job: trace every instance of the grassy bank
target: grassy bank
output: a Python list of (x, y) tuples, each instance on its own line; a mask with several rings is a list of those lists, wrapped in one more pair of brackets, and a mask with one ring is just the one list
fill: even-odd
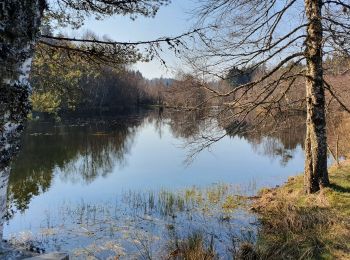
[(303, 176), (299, 176), (289, 179), (287, 183), (280, 188), (262, 190), (258, 199), (253, 202), (252, 210), (257, 212), (260, 219), (261, 224), (258, 235), (258, 240), (255, 246), (246, 245), (242, 250), (247, 259), (350, 259), (350, 162), (344, 162), (340, 167), (331, 167), (329, 171), (330, 175), (331, 187), (324, 189), (318, 193), (310, 196), (305, 195), (303, 189)]

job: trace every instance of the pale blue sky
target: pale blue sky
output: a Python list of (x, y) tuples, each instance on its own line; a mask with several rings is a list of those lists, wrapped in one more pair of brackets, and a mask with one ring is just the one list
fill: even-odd
[[(166, 36), (170, 37), (180, 35), (191, 30), (195, 21), (193, 12), (198, 4), (200, 4), (198, 0), (173, 0), (169, 5), (161, 7), (155, 18), (146, 18), (141, 16), (135, 20), (131, 20), (129, 16), (115, 16), (99, 21), (89, 17), (85, 22), (84, 26), (77, 31), (73, 31), (64, 29), (65, 33), (78, 38), (82, 34), (88, 30), (93, 32), (99, 36), (107, 36), (116, 41), (139, 41), (152, 40)], [(185, 63), (173, 54), (173, 51), (168, 50), (165, 44), (164, 49), (160, 56), (167, 62), (167, 68), (157, 59), (148, 63), (138, 63), (132, 67), (138, 70), (147, 78), (171, 77), (175, 76), (177, 71), (186, 71)], [(303, 18), (303, 1), (297, 4), (284, 19), (277, 30), (283, 34), (296, 26)], [(277, 56), (270, 62), (275, 62), (282, 57)], [(277, 10), (282, 1), (281, 0), (276, 6)], [(217, 68), (220, 70), (223, 68)]]
[[(176, 36), (190, 30), (192, 24), (191, 20), (191, 12), (195, 5), (195, 0), (173, 0), (171, 4), (160, 9), (155, 18), (148, 18), (140, 17), (133, 22), (129, 17), (115, 16), (101, 21), (97, 21), (91, 18), (86, 21), (84, 26), (77, 32), (71, 32), (71, 36), (79, 36), (80, 33), (89, 30), (94, 32), (100, 36), (107, 35), (111, 38), (117, 41), (129, 41), (150, 40), (165, 36)], [(163, 77), (170, 77), (174, 75), (174, 69), (180, 68), (181, 64), (179, 60), (169, 51), (164, 51), (162, 55), (168, 65), (168, 69), (161, 65), (160, 61), (156, 60), (149, 63), (140, 63), (135, 66), (146, 78)]]

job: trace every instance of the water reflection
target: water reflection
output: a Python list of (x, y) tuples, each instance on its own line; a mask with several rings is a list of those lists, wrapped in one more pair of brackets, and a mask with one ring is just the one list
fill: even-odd
[(8, 191), (8, 197), (10, 208), (23, 211), (27, 208), (31, 198), (47, 191), (51, 185), (55, 172), (59, 172), (62, 180), (74, 183), (91, 183), (99, 176), (106, 176), (112, 172), (112, 169), (116, 163), (121, 167), (126, 164), (125, 160), (125, 156), (129, 151), (132, 145), (135, 134), (142, 121), (138, 119), (122, 119), (118, 120), (103, 120), (88, 122), (90, 123), (83, 122), (76, 124), (63, 124), (57, 125), (50, 123), (30, 122), (22, 141), (23, 145), (21, 152), (14, 162), (10, 176)]
[[(203, 119), (203, 115), (194, 113), (176, 113), (155, 113), (129, 118), (94, 120), (88, 122), (53, 124), (55, 123), (30, 122), (23, 138), (23, 143), (21, 152), (13, 165), (9, 180), (8, 191), (8, 204), (10, 209), (24, 211), (28, 206), (32, 198), (46, 192), (51, 186), (55, 173), (59, 173), (60, 179), (66, 182), (90, 184), (99, 176), (107, 176), (117, 164), (121, 170), (127, 163), (125, 157), (130, 151), (139, 127), (145, 124), (153, 124), (161, 137), (164, 125), (169, 125), (171, 132), (175, 138), (189, 139), (201, 133), (206, 127), (207, 121)], [(237, 134), (240, 138), (247, 140), (255, 152), (274, 159), (278, 158), (283, 166), (287, 165), (298, 145), (303, 145), (303, 128), (291, 130), (285, 130), (268, 134), (262, 131)]]
[[(8, 223), (6, 233), (19, 232), (24, 228), (32, 229), (35, 225), (41, 227), (46, 208), (68, 199), (74, 201), (84, 200), (88, 204), (95, 200), (113, 202), (114, 196), (123, 189), (135, 188), (144, 192), (155, 188), (186, 188), (194, 185), (205, 186), (214, 183), (232, 183), (237, 185), (250, 183), (257, 178), (262, 179), (261, 186), (279, 184), (282, 179), (302, 169), (303, 128), (285, 128), (279, 132), (264, 128), (254, 132), (243, 132), (231, 136), (227, 136), (213, 147), (213, 155), (205, 150), (192, 165), (186, 167), (182, 164), (186, 156), (186, 151), (179, 147), (206, 133), (216, 130), (226, 132), (217, 123), (202, 112), (188, 113), (164, 111), (165, 112), (151, 111), (140, 114), (121, 118), (109, 118), (89, 120), (69, 120), (61, 123), (39, 122), (30, 122), (22, 139), (22, 150), (12, 166), (12, 170), (8, 181), (4, 179), (2, 187), (7, 191), (7, 215)], [(282, 177), (274, 179), (277, 175)]]
[(201, 111), (196, 111), (189, 113), (164, 113), (164, 118), (169, 118), (169, 125), (173, 134), (176, 138), (180, 138), (189, 139), (197, 135), (202, 131), (205, 131), (208, 122), (205, 112)]
[(294, 124), (293, 127), (287, 125), (277, 131), (273, 131), (266, 129), (262, 129), (257, 131), (249, 132), (240, 135), (246, 139), (252, 146), (253, 150), (258, 153), (269, 157), (272, 159), (278, 159), (282, 166), (286, 166), (288, 163), (295, 155), (296, 150), (298, 146), (304, 147), (305, 128), (305, 124)]

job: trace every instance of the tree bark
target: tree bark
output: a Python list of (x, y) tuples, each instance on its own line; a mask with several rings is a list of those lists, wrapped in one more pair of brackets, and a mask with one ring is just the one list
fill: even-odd
[(306, 48), (305, 53), (307, 64), (306, 93), (307, 114), (305, 148), (305, 178), (304, 182), (305, 186), (305, 190), (308, 194), (317, 192), (321, 188), (329, 185), (327, 165), (327, 145), (326, 128), (325, 105), (325, 95), (323, 79), (322, 44), (323, 39), (322, 18), (322, 0), (305, 0), (306, 15), (309, 23), (307, 30)]
[(4, 0), (0, 2), (0, 249), (2, 246), (2, 240), (3, 224), (7, 206), (7, 194), (8, 182), (10, 171), (10, 162), (19, 149), (18, 147), (20, 137), (27, 115), (30, 110), (29, 96), (31, 88), (28, 82), (30, 68), (36, 40), (38, 35), (42, 14), (46, 4), (44, 0), (23, 0), (19, 1), (9, 0)]
[(30, 86), (28, 82), (30, 68), (36, 40), (37, 39), (43, 11), (46, 5), (45, 0), (23, 0), (19, 1), (7, 0), (2, 0), (0, 4), (0, 94), (0, 171), (4, 170), (9, 164), (12, 158), (17, 153), (19, 137), (28, 113), (30, 109), (29, 97), (30, 91)]
[[(11, 170), (7, 167), (0, 171), (0, 240), (1, 241), (3, 237), (3, 228), (7, 211), (7, 194), (9, 178), (9, 170)], [(2, 249), (2, 243), (0, 242), (0, 250)]]

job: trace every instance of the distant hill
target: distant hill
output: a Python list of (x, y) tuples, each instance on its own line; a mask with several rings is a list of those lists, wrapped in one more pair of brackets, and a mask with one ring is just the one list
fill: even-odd
[(167, 86), (171, 86), (174, 83), (175, 79), (171, 78), (154, 78), (150, 80), (148, 80), (150, 84), (155, 85), (159, 84), (160, 82), (163, 85)]

